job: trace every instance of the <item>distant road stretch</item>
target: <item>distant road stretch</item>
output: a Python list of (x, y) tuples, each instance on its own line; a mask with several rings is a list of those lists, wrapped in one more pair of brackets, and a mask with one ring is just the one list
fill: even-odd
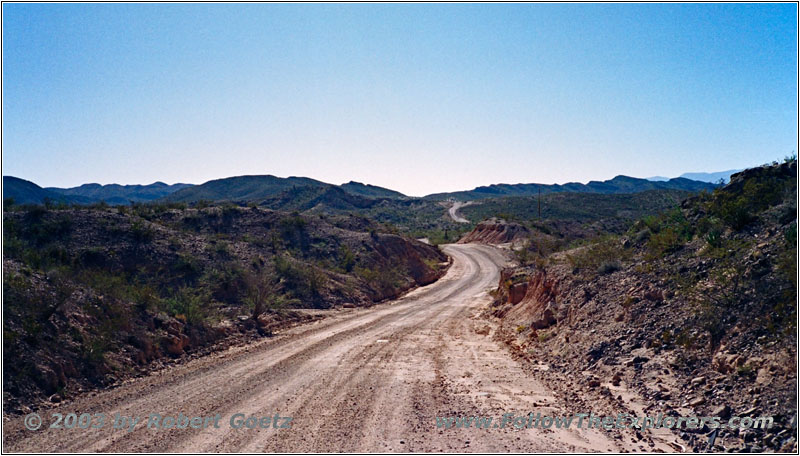
[(462, 202), (457, 201), (450, 207), (448, 212), (450, 216), (455, 222), (462, 223), (470, 223), (470, 221), (466, 219), (459, 215), (457, 211), (461, 208), (474, 204), (474, 201)]

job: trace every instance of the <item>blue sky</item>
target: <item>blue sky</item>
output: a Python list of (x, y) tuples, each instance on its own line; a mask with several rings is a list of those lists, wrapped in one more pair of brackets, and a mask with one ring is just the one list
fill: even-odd
[(481, 184), (530, 182), (557, 183), (606, 179), (621, 174), (643, 177), (655, 175), (675, 176), (688, 171), (717, 171), (756, 165), (789, 155), (797, 145), (797, 9), (795, 4), (574, 4), (440, 5), (426, 4), (350, 5), (208, 4), (3, 4), (3, 174), (29, 179), (43, 186), (72, 186), (88, 182), (111, 183), (191, 182), (245, 174), (300, 175), (338, 184), (354, 179), (415, 195), (472, 188)]

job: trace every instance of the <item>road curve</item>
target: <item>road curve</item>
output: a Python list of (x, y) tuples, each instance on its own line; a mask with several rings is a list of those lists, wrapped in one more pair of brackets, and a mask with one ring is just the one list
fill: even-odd
[(458, 211), (460, 208), (468, 206), (473, 204), (472, 200), (467, 202), (461, 202), (457, 201), (448, 209), (448, 213), (453, 220), (458, 223), (470, 223), (469, 220), (459, 215)]
[[(592, 430), (437, 429), (435, 416), (470, 415), (500, 416), (504, 413), (535, 410), (557, 414), (557, 403), (543, 385), (527, 375), (505, 350), (486, 333), (486, 324), (476, 313), (491, 300), (487, 293), (497, 282), (505, 257), (494, 247), (468, 244), (443, 247), (454, 261), (446, 276), (395, 301), (365, 309), (346, 310), (318, 322), (294, 328), (276, 337), (193, 360), (90, 396), (40, 411), (46, 425), (52, 422), (51, 413), (103, 413), (106, 421), (102, 429), (24, 429), (22, 416), (5, 419), (3, 437), (6, 452), (408, 452), (609, 451), (618, 450), (611, 438)], [(219, 428), (155, 430), (145, 426), (149, 414), (205, 416), (220, 414)], [(292, 417), (291, 429), (231, 429), (229, 418), (235, 414)], [(140, 422), (133, 430), (113, 429), (114, 415), (139, 417)]]

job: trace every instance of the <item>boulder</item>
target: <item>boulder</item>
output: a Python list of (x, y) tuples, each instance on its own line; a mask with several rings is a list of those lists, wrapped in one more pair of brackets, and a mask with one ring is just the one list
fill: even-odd
[(541, 317), (537, 319), (532, 322), (531, 326), (536, 329), (543, 329), (548, 327), (556, 323), (555, 311), (557, 310), (555, 302), (550, 301), (552, 302), (548, 303), (542, 312)]

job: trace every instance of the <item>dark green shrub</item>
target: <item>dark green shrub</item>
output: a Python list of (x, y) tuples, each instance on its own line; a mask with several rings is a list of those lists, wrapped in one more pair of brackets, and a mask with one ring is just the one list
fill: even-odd
[(345, 271), (351, 273), (356, 263), (356, 259), (354, 254), (350, 248), (344, 244), (339, 248), (339, 266)]
[(130, 229), (132, 238), (134, 242), (139, 244), (148, 243), (152, 241), (155, 237), (155, 232), (152, 227), (149, 226), (140, 220), (135, 220), (132, 224)]
[(321, 294), (327, 280), (326, 277), (315, 268), (307, 265), (299, 265), (289, 258), (279, 255), (274, 260), (275, 270), (285, 290), (292, 296), (302, 301), (314, 304), (320, 304), (322, 300)]
[(604, 275), (612, 273), (621, 269), (621, 264), (617, 261), (614, 260), (610, 261), (603, 261), (597, 269), (597, 274)]
[(183, 287), (176, 291), (174, 295), (166, 300), (167, 311), (174, 317), (184, 321), (189, 324), (198, 325), (203, 323), (209, 315), (209, 297), (205, 291), (199, 289)]

